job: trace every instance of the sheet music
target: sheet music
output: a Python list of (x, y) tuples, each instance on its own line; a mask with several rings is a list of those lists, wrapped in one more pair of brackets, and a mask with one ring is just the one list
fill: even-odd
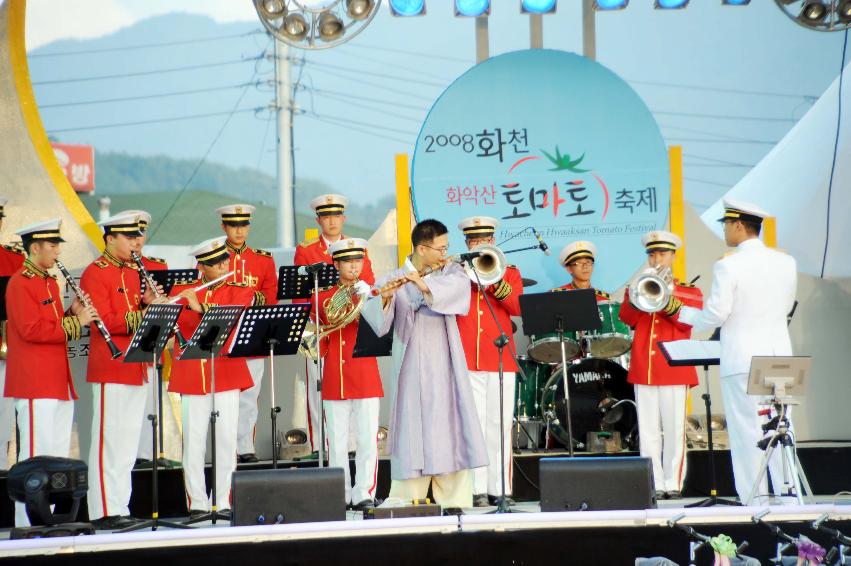
[[(702, 364), (711, 365), (717, 365), (720, 361), (721, 350), (719, 341), (701, 340), (677, 340), (660, 343), (672, 365), (678, 362), (683, 363), (677, 365), (696, 365)], [(693, 362), (690, 364), (686, 364), (683, 362)]]

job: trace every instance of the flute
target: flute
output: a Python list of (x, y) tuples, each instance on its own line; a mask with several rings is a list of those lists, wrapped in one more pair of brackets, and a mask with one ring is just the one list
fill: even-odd
[[(140, 256), (135, 251), (131, 251), (131, 257), (138, 267), (139, 271), (146, 281), (148, 288), (150, 288), (156, 298), (161, 298), (156, 282), (145, 267)], [(185, 348), (188, 341), (186, 339), (182, 334), (177, 323), (175, 323), (174, 328), (175, 337), (181, 349)]]
[[(57, 259), (55, 262), (56, 267), (59, 269), (65, 279), (67, 284), (75, 294), (80, 302), (86, 307), (92, 306), (90, 302), (77, 283), (62, 263)], [(107, 345), (110, 350), (112, 359), (120, 357), (122, 353), (114, 343), (108, 330), (102, 320), (97, 319), (92, 321), (96, 326), (102, 335)]]
[[(370, 295), (373, 297), (380, 295), (383, 291), (395, 290), (408, 282), (407, 277), (403, 276), (391, 281), (380, 287), (374, 286), (370, 291)], [(457, 262), (459, 256), (450, 256), (450, 257), (442, 259), (440, 264), (436, 265), (430, 265), (418, 271), (419, 277), (424, 277), (444, 267), (453, 261)]]
[[(230, 271), (224, 275), (201, 285), (192, 289), (192, 291), (196, 292), (202, 290), (226, 279), (235, 273), (235, 271)], [(185, 297), (179, 295), (169, 300), (168, 304), (175, 304)]]

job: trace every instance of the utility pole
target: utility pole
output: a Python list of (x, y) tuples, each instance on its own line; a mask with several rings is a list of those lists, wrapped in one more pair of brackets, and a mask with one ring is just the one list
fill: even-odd
[(593, 0), (583, 0), (582, 18), (583, 28), (583, 55), (589, 59), (596, 60), (596, 30), (595, 19), (596, 13), (593, 4)]
[(294, 101), (292, 97), (292, 90), (290, 70), (289, 47), (282, 41), (275, 39), (275, 72), (276, 94), (277, 124), (277, 185), (278, 189), (277, 246), (286, 248), (294, 247), (296, 243), (295, 232), (295, 220), (293, 178), (292, 123)]

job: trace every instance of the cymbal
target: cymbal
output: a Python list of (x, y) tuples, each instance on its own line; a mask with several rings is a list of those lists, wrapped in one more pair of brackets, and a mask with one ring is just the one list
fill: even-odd
[(522, 283), (524, 287), (530, 287), (536, 285), (537, 285), (538, 282), (536, 280), (527, 278), (522, 278)]

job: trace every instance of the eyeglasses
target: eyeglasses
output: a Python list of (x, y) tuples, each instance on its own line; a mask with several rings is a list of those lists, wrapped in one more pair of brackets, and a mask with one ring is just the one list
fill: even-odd
[(595, 262), (586, 260), (587, 261), (577, 261), (570, 264), (569, 265), (569, 266), (574, 267), (586, 268), (590, 267), (594, 265), (594, 263)]
[(439, 248), (437, 248), (424, 244), (420, 244), (427, 248), (440, 252), (441, 254), (445, 254), (448, 252), (449, 248), (448, 246), (444, 246)]

